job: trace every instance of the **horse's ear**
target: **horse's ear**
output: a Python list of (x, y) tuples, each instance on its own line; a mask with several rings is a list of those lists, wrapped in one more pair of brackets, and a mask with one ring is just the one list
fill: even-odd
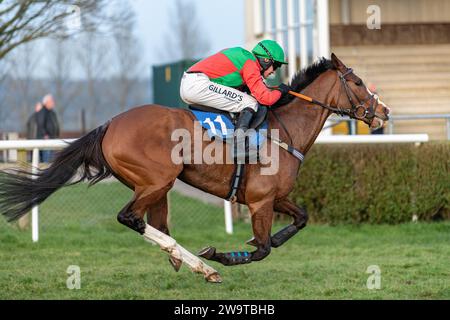
[(345, 69), (346, 69), (346, 67), (338, 57), (337, 59), (337, 57), (333, 52), (331, 55), (331, 60), (336, 69), (340, 70)]

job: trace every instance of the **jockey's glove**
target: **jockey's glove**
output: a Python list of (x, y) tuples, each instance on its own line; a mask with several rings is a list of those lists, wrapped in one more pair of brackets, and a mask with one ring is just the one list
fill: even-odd
[(292, 88), (290, 86), (283, 83), (282, 83), (278, 86), (278, 90), (281, 92), (282, 96), (282, 97), (288, 94), (288, 92), (292, 90)]

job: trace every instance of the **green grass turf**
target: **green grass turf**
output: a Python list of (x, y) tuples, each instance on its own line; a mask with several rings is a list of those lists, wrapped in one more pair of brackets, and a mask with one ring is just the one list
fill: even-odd
[[(101, 183), (89, 189), (84, 185), (63, 188), (45, 202), (40, 208), (40, 241), (32, 244), (30, 231), (19, 231), (16, 226), (0, 221), (0, 299), (450, 299), (450, 222), (414, 223), (391, 226), (385, 225), (337, 226), (309, 225), (286, 244), (276, 249), (263, 261), (240, 266), (226, 267), (214, 262), (209, 263), (219, 271), (224, 281), (220, 284), (205, 283), (201, 275), (193, 274), (186, 265), (176, 274), (169, 264), (166, 253), (144, 241), (138, 234), (116, 222), (116, 214), (131, 197), (131, 192), (117, 183)], [(250, 224), (242, 222), (234, 224), (235, 232), (231, 237), (224, 232), (223, 210), (179, 195), (173, 192), (171, 196), (171, 233), (180, 244), (195, 253), (206, 245), (216, 246), (219, 251), (253, 250), (244, 242), (252, 236)], [(66, 286), (68, 265), (78, 265), (81, 270), (81, 290), (69, 290)], [(366, 285), (369, 275), (366, 271), (369, 265), (378, 265), (381, 271), (381, 289), (369, 290)], [(284, 224), (276, 223), (273, 230), (278, 230)]]

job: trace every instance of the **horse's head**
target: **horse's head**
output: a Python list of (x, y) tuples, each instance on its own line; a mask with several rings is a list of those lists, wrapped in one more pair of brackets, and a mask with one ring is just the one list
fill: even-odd
[(390, 109), (379, 99), (378, 95), (371, 92), (360, 78), (349, 68), (333, 54), (331, 56), (331, 60), (339, 75), (340, 80), (339, 89), (339, 93), (336, 104), (343, 112), (353, 118), (363, 121), (374, 129), (383, 126), (384, 121), (389, 120)]

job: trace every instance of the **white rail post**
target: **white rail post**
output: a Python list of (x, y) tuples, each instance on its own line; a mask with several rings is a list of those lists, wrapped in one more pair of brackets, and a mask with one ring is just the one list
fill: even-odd
[[(317, 15), (316, 20), (317, 18), (317, 30), (318, 56), (328, 58), (330, 57), (330, 51), (329, 28), (329, 11), (328, 0), (316, 0)], [(330, 128), (322, 130), (321, 135), (331, 135), (333, 129)], [(325, 123), (326, 128), (330, 124), (328, 120)]]
[(285, 48), (284, 40), (283, 23), (283, 11), (282, 0), (275, 0), (275, 13), (276, 33), (276, 40), (280, 45), (284, 50)]
[(365, 135), (341, 135), (319, 136), (314, 143), (318, 144), (322, 143), (333, 144), (366, 143), (364, 144), (371, 143), (419, 143), (428, 142), (429, 138), (428, 134), (398, 134), (392, 135), (388, 134), (378, 135), (372, 135), (369, 134)]
[(301, 68), (304, 68), (308, 66), (308, 57), (307, 30), (306, 25), (307, 21), (306, 8), (306, 0), (300, 0), (299, 7), (299, 22), (300, 34), (299, 32), (300, 40), (300, 64)]
[(450, 140), (450, 118), (448, 118), (446, 119), (447, 131), (447, 140)]
[(388, 122), (388, 132), (389, 134), (393, 134), (394, 132), (394, 123), (393, 119), (390, 119)]
[(259, 0), (253, 0), (253, 7), (254, 11), (253, 15), (254, 19), (253, 24), (254, 33), (255, 37), (260, 37), (264, 32), (264, 30), (262, 18), (262, 10), (261, 1)]
[[(39, 239), (39, 227), (38, 214), (39, 214), (37, 205), (35, 205), (32, 209), (32, 241), (36, 243)], [(38, 148), (34, 148), (32, 154), (32, 168), (33, 178), (35, 178), (34, 174), (37, 173), (38, 168), (39, 164), (39, 150)]]
[(329, 15), (328, 0), (317, 0), (317, 18), (318, 40), (319, 50), (318, 55), (329, 59), (330, 53), (329, 29)]
[(292, 79), (295, 74), (297, 70), (296, 59), (296, 50), (295, 33), (294, 26), (295, 22), (294, 9), (294, 0), (287, 0), (287, 5), (288, 25), (287, 23), (288, 31), (288, 73), (289, 79)]
[(264, 17), (265, 21), (264, 32), (264, 38), (269, 39), (273, 39), (272, 20), (272, 5), (271, 0), (265, 0), (264, 3)]
[[(276, 36), (276, 40), (278, 43), (283, 49), (286, 53), (286, 47), (284, 39), (283, 18), (283, 5), (282, 0), (275, 0), (275, 10)], [(287, 72), (286, 73), (285, 68), (278, 70), (283, 82), (285, 77)]]
[(225, 221), (225, 225), (226, 233), (229, 234), (233, 234), (233, 230), (232, 213), (231, 203), (229, 201), (225, 200), (224, 201), (224, 209)]

